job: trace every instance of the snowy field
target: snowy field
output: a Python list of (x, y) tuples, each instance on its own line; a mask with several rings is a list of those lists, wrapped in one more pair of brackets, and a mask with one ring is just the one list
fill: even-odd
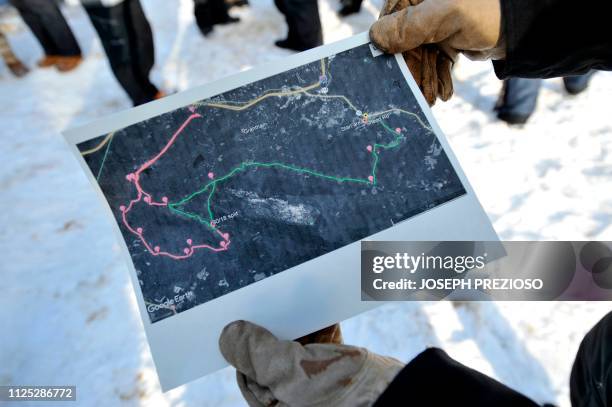
[[(33, 70), (27, 78), (17, 80), (0, 64), (0, 252), (3, 258), (0, 267), (0, 384), (76, 384), (80, 405), (236, 406), (244, 405), (229, 368), (164, 394), (160, 391), (128, 276), (110, 225), (78, 165), (61, 140), (59, 132), (131, 106), (109, 71), (104, 54), (84, 12), (78, 7), (66, 7), (66, 14), (88, 58), (82, 66), (67, 75), (52, 70)], [(488, 63), (460, 62), (456, 68), (456, 95), (451, 102), (437, 105), (434, 112), (502, 239), (530, 240), (547, 239), (612, 239), (612, 126), (609, 97), (612, 93), (612, 74), (599, 73), (587, 93), (571, 98), (564, 94), (560, 80), (547, 81), (542, 91), (537, 113), (525, 128), (511, 128), (495, 120), (492, 109), (501, 85)], [(572, 360), (581, 338), (593, 324), (611, 308), (611, 303), (477, 303), (461, 305), (446, 303), (394, 303), (343, 322), (345, 341), (407, 361), (428, 345), (439, 345), (460, 361), (493, 376), (538, 401), (568, 406), (568, 379)], [(270, 0), (252, 0), (252, 7), (232, 12), (242, 18), (241, 24), (218, 28), (210, 38), (202, 38), (193, 22), (191, 0), (142, 0), (154, 30), (157, 56), (154, 81), (167, 90), (184, 90), (289, 54), (271, 45), (285, 34), (284, 22)], [(361, 14), (340, 21), (336, 16), (337, 0), (321, 0), (320, 7), (327, 43), (367, 30), (378, 14), (379, 3), (365, 2)], [(18, 55), (31, 68), (41, 56), (40, 48), (18, 17), (5, 9), (0, 21)]]

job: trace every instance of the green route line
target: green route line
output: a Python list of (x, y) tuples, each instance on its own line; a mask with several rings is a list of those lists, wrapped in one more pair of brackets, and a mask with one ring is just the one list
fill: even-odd
[[(214, 216), (211, 206), (213, 196), (216, 191), (218, 184), (233, 177), (238, 174), (251, 168), (278, 168), (302, 174), (311, 175), (320, 178), (343, 183), (371, 184), (376, 186), (377, 180), (377, 169), (379, 161), (379, 149), (387, 150), (397, 148), (405, 137), (388, 126), (381, 119), (380, 123), (383, 128), (394, 135), (395, 139), (386, 144), (375, 143), (372, 147), (372, 154), (374, 157), (372, 168), (370, 175), (367, 179), (350, 177), (345, 177), (329, 175), (315, 170), (299, 167), (294, 165), (277, 162), (269, 162), (269, 163), (250, 161), (241, 163), (224, 176), (216, 179), (209, 182), (200, 189), (194, 192), (177, 202), (168, 203), (168, 207), (170, 211), (196, 221), (207, 226), (213, 230), (217, 229), (212, 224)], [(186, 211), (179, 208), (208, 190), (207, 205), (208, 219), (207, 219), (196, 213)]]
[(379, 144), (377, 143), (373, 145), (374, 164), (372, 172), (373, 180), (373, 184), (376, 184), (377, 178), (376, 171), (379, 159), (379, 155), (377, 151), (378, 148), (381, 148), (385, 150), (389, 149), (393, 149), (399, 146), (400, 142), (406, 138), (389, 127), (381, 119), (379, 123), (380, 123), (384, 129), (396, 136), (394, 140), (387, 144)]
[[(379, 122), (383, 128), (394, 136), (393, 140), (386, 144), (376, 143), (367, 147), (373, 156), (372, 168), (368, 178), (345, 177), (330, 175), (314, 170), (280, 162), (268, 162), (244, 161), (224, 176), (210, 181), (200, 189), (194, 192), (177, 202), (172, 202), (167, 204), (168, 209), (174, 213), (199, 222), (214, 231), (219, 231), (213, 223), (214, 219), (212, 208), (212, 202), (218, 184), (227, 180), (251, 168), (278, 168), (301, 174), (311, 175), (320, 178), (341, 183), (351, 183), (369, 185), (377, 185), (377, 171), (380, 160), (379, 150), (390, 150), (398, 147), (405, 137), (388, 126), (384, 121), (380, 120)], [(274, 90), (266, 92), (258, 98), (249, 102), (222, 101), (228, 105), (220, 105), (221, 102), (200, 102), (195, 104), (213, 107), (223, 107), (233, 110), (242, 110), (262, 100), (275, 95), (282, 96), (288, 96), (295, 93), (304, 93), (308, 96), (326, 99), (332, 99), (337, 98), (343, 100), (352, 110), (358, 110), (345, 95), (317, 95), (307, 92), (312, 88), (320, 86), (319, 82), (304, 88), (300, 88), (288, 92), (283, 90)], [(187, 211), (181, 208), (191, 200), (208, 191), (207, 204), (207, 218), (197, 213)], [(387, 113), (404, 113), (414, 117), (425, 130), (433, 131), (421, 119), (417, 114), (398, 108), (392, 108), (382, 112), (372, 113), (372, 117), (382, 116)], [(112, 140), (112, 136), (108, 143), (97, 177), (99, 180)], [(332, 76), (329, 67), (321, 60), (322, 72)]]
[(114, 138), (114, 133), (113, 133), (108, 141), (101, 163), (101, 164), (96, 177), (96, 181), (99, 181), (103, 169), (113, 140)]

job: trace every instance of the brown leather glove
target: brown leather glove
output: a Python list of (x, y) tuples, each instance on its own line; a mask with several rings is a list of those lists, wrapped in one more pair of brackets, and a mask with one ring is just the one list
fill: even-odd
[(381, 50), (391, 53), (402, 52), (410, 70), (428, 102), (432, 105), (437, 97), (447, 101), (452, 95), (453, 89), (451, 75), (451, 69), (458, 52), (462, 52), (472, 59), (481, 59), (490, 58), (499, 59), (503, 57), (503, 47), (500, 41), (501, 14), (499, 0), (387, 0), (378, 21), (374, 23), (370, 30), (370, 39)]
[(320, 343), (343, 344), (343, 339), (340, 326), (337, 322), (336, 324), (335, 324), (299, 338), (295, 340), (303, 345), (314, 343)]
[[(451, 76), (451, 71), (456, 53), (441, 49), (438, 45), (432, 44), (425, 44), (403, 52), (403, 57), (417, 84), (421, 90), (426, 100), (430, 106), (435, 104), (436, 99), (439, 98), (444, 101), (448, 100), (453, 94), (453, 86)], [(397, 12), (418, 4), (424, 0), (386, 0), (381, 10), (380, 18)], [(371, 35), (373, 42), (372, 31), (376, 27), (380, 27), (376, 25), (372, 27)]]
[(238, 385), (249, 406), (368, 406), (374, 403), (404, 365), (395, 359), (373, 354), (362, 348), (327, 343), (302, 345), (295, 341), (287, 341), (279, 340), (266, 329), (246, 321), (237, 321), (225, 326), (219, 340), (220, 350), (225, 359), (236, 368)]

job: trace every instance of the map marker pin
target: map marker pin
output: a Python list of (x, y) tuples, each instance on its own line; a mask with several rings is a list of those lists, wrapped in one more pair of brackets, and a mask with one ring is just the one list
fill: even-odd
[(189, 248), (184, 248), (183, 251), (185, 254), (189, 254), (189, 250), (190, 252)]
[(165, 203), (168, 203), (168, 197), (164, 197), (166, 196), (162, 197), (162, 201)]
[(209, 172), (208, 174), (208, 178), (211, 179), (215, 178), (214, 177), (214, 173), (213, 172)]
[(119, 208), (121, 212), (124, 212), (126, 209), (125, 205), (120, 205)]
[(136, 230), (138, 234), (142, 234), (143, 230), (142, 227), (138, 227)]
[(150, 203), (151, 202), (151, 198), (149, 196), (145, 196), (144, 199), (144, 200), (146, 203)]
[(193, 242), (192, 239), (188, 239), (186, 240), (187, 244), (191, 246)]
[(366, 148), (368, 152), (372, 152), (373, 150), (372, 146), (370, 145), (369, 144)]
[(158, 253), (160, 252), (160, 248), (159, 246), (155, 246), (154, 249), (155, 252)]
[(224, 248), (226, 247), (226, 241), (221, 241), (220, 244), (221, 247)]
[(368, 175), (368, 179), (372, 184), (374, 180), (374, 178), (371, 174), (369, 177)]
[(401, 133), (401, 128), (397, 127), (399, 128), (396, 128), (395, 130), (398, 134)]
[(229, 240), (229, 235), (228, 233), (224, 233), (223, 235), (222, 233), (222, 236), (225, 241)]

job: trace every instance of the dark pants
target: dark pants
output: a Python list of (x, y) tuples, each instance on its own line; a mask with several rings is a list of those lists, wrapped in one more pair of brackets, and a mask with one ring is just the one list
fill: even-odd
[[(503, 120), (508, 119), (511, 121), (525, 122), (534, 113), (542, 82), (542, 79), (511, 78), (504, 81), (504, 87), (496, 109), (499, 118)], [(575, 76), (569, 76), (563, 78), (565, 89), (571, 94), (576, 94), (585, 90), (594, 71), (592, 71), (586, 74)]]
[(113, 7), (95, 6), (86, 6), (85, 8), (100, 38), (111, 66), (113, 73), (134, 104), (136, 106), (153, 100), (159, 89), (149, 81), (149, 75), (154, 63), (154, 46), (151, 28), (145, 16), (139, 0), (127, 0)]
[(508, 117), (513, 118), (524, 118), (525, 121), (532, 115), (535, 110), (540, 89), (542, 83), (542, 79), (509, 78), (504, 83), (503, 93), (499, 104), (496, 109), (500, 118)]
[(229, 19), (228, 8), (224, 0), (194, 0), (194, 15), (198, 26), (202, 32), (206, 32), (216, 24), (225, 22)]
[(573, 407), (612, 407), (612, 312), (599, 322), (585, 337), (580, 345), (572, 371), (570, 381), (570, 394)]
[(343, 7), (350, 8), (355, 10), (359, 10), (360, 9), (362, 4), (362, 0), (341, 0), (340, 2), (342, 6)]
[(317, 0), (274, 0), (277, 7), (281, 13), (285, 16), (288, 27), (288, 35), (287, 39), (294, 44), (307, 48), (312, 48), (323, 44), (323, 40), (321, 22), (320, 20)]
[(81, 56), (81, 50), (72, 32), (60, 10), (57, 4), (54, 0), (10, 0), (10, 2), (19, 12), (22, 18), (36, 37), (41, 45), (46, 55), (63, 56)]

